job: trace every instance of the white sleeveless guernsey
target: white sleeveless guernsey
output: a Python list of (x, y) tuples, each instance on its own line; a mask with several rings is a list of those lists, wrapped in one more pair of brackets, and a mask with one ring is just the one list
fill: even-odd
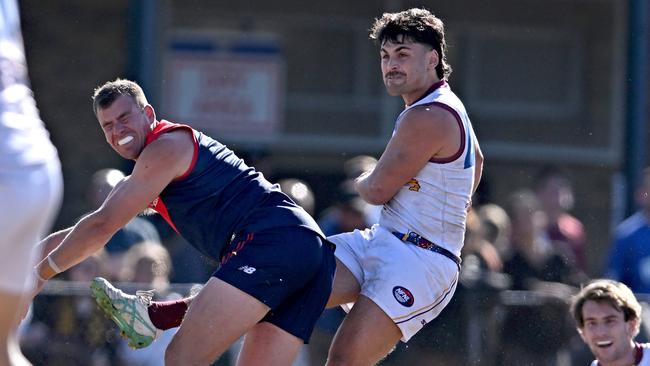
[(49, 139), (49, 135), (41, 121), (29, 84), (24, 48), (20, 28), (20, 19), (16, 1), (0, 0), (0, 172), (10, 169), (43, 164), (58, 158), (57, 153)]
[(474, 183), (475, 159), (474, 133), (468, 116), (464, 106), (445, 81), (441, 81), (432, 87), (433, 91), (406, 109), (397, 117), (395, 130), (409, 110), (418, 106), (428, 105), (443, 108), (453, 114), (461, 129), (461, 146), (458, 152), (449, 159), (429, 161), (412, 180), (402, 187), (394, 197), (384, 205), (379, 220), (379, 224), (391, 231), (404, 233), (415, 232), (428, 240), (448, 250), (459, 257), (464, 239), (467, 209), (471, 201), (472, 188)]

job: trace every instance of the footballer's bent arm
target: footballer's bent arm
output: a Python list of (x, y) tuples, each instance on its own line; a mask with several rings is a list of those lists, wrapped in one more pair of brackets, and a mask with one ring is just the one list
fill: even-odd
[[(427, 163), (433, 157), (446, 145), (459, 130), (458, 125), (452, 114), (441, 108), (417, 107), (410, 111), (404, 116), (373, 171), (358, 178), (355, 183), (355, 187), (362, 198), (367, 202), (373, 204), (385, 204), (398, 192), (400, 188), (416, 175)], [(454, 143), (461, 144), (454, 139)]]

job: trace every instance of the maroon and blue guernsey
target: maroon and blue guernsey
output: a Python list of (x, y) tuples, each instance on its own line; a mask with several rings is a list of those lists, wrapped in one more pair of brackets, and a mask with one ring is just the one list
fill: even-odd
[(171, 182), (149, 206), (161, 214), (170, 225), (192, 245), (205, 255), (218, 261), (234, 234), (245, 232), (256, 232), (267, 229), (282, 227), (303, 227), (324, 236), (311, 216), (282, 192), (277, 184), (272, 184), (264, 178), (263, 174), (248, 166), (229, 149), (224, 145), (204, 134), (188, 126), (161, 120), (147, 136), (146, 144), (150, 143), (163, 134), (176, 129), (184, 129), (192, 132), (194, 140), (194, 154), (192, 164), (186, 173)]

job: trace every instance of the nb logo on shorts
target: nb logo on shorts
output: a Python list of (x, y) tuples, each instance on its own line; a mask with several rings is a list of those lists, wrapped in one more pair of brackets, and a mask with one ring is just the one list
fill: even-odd
[(411, 307), (414, 303), (414, 297), (411, 292), (407, 289), (403, 287), (399, 286), (397, 286), (393, 288), (393, 295), (398, 302), (402, 305), (406, 307)]
[(248, 274), (253, 274), (256, 270), (256, 268), (247, 266), (243, 266), (238, 268), (238, 270), (240, 270)]

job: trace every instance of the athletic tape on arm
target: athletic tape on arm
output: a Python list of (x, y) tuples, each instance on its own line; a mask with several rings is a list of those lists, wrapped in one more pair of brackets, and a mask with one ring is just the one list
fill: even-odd
[(62, 272), (62, 271), (54, 261), (51, 256), (49, 256), (47, 257), (49, 266), (58, 274), (58, 273)]

